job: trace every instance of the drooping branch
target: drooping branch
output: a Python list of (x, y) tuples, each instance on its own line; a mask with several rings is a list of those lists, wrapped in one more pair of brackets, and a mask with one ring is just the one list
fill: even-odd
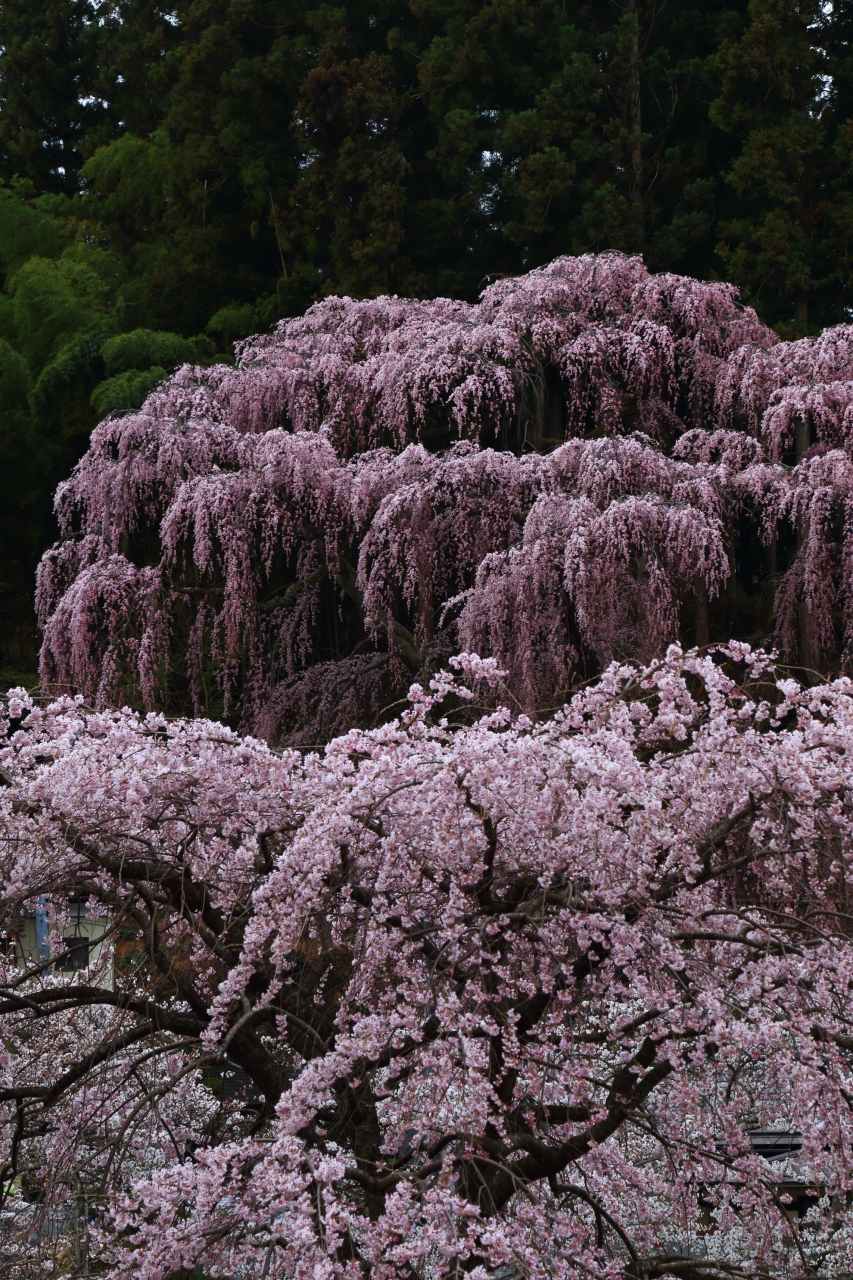
[(43, 681), (55, 690), (81, 689), (91, 701), (228, 715), (241, 728), (280, 743), (313, 744), (354, 723), (375, 723), (404, 697), (412, 673), (432, 673), (460, 646), (495, 656), (510, 672), (516, 695), (529, 711), (545, 709), (616, 656), (653, 658), (675, 640), (704, 644), (730, 634), (771, 637), (789, 658), (826, 672), (842, 668), (853, 649), (848, 457), (853, 428), (853, 346), (848, 325), (793, 343), (780, 342), (726, 285), (649, 274), (640, 259), (604, 254), (564, 260), (486, 289), (478, 302), (330, 299), (242, 346), (238, 368), (184, 369), (151, 395), (140, 412), (101, 424), (86, 456), (56, 496), (63, 541), (43, 559), (39, 582)]

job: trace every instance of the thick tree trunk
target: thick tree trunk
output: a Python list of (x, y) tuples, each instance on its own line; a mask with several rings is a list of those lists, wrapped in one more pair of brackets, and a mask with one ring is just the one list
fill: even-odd
[(808, 606), (805, 600), (800, 600), (798, 607), (798, 635), (800, 664), (806, 672), (810, 673), (815, 670), (815, 664), (809, 622)]
[(796, 462), (799, 463), (811, 444), (811, 435), (810, 424), (808, 420), (798, 416), (796, 421), (795, 432), (795, 454)]
[(772, 533), (766, 549), (766, 576), (771, 582), (775, 584), (775, 580), (778, 573), (778, 533), (777, 522), (774, 520)]
[(695, 593), (696, 606), (695, 639), (697, 647), (706, 647), (710, 642), (709, 615), (709, 600), (707, 588), (704, 581), (700, 578), (697, 582)]
[(566, 428), (566, 420), (565, 397), (559, 375), (556, 369), (550, 366), (545, 369), (544, 376), (544, 436), (550, 445), (565, 440)]

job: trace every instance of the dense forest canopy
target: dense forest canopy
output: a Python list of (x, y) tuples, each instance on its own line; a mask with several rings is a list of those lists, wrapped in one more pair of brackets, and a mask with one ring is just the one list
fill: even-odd
[(850, 6), (776, 0), (589, 3), (417, 0), (340, 6), (236, 0), (180, 0), (168, 9), (146, 0), (11, 0), (0, 13), (0, 431), (4, 460), (0, 510), (2, 663), (33, 670), (32, 579), (38, 555), (53, 538), (51, 492), (86, 448), (90, 429), (108, 412), (137, 408), (158, 380), (185, 361), (229, 361), (233, 342), (332, 294), (475, 298), (490, 279), (535, 268), (559, 255), (614, 250), (642, 253), (649, 269), (731, 280), (783, 337), (804, 336), (845, 318), (853, 296), (853, 65)]

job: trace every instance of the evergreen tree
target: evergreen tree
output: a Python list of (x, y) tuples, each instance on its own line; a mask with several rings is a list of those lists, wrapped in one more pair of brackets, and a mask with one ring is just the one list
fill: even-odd
[(827, 234), (833, 258), (834, 274), (834, 317), (839, 321), (847, 320), (853, 301), (853, 169), (853, 11), (849, 5), (837, 2), (823, 7), (821, 14), (821, 43), (825, 53), (827, 74), (823, 84), (823, 111), (827, 134), (831, 147), (831, 175), (827, 215)]
[(32, 653), (37, 641), (31, 602), (33, 571), (49, 528), (50, 495), (45, 482), (45, 472), (51, 472), (49, 450), (29, 411), (28, 400), (32, 382), (26, 362), (6, 341), (0, 339), (0, 551), (0, 668), (9, 676), (32, 669)]
[[(179, 28), (166, 33), (155, 9), (147, 9), (152, 82), (163, 89), (162, 111), (151, 111), (141, 132), (122, 131), (92, 154), (82, 173), (89, 186), (92, 214), (129, 270), (121, 302), (125, 324), (196, 333), (224, 304), (246, 305), (275, 290), (278, 280), (288, 274), (278, 213), (299, 170), (292, 128), (297, 90), (305, 71), (297, 6), (251, 0), (238, 6), (225, 0), (196, 0), (179, 10)], [(107, 37), (117, 66), (126, 53), (126, 29), (120, 26)], [(270, 320), (281, 313), (275, 305)], [(299, 305), (311, 299), (310, 289)]]
[(799, 333), (808, 332), (810, 321), (835, 319), (839, 289), (849, 288), (849, 269), (838, 263), (838, 250), (849, 234), (850, 167), (845, 142), (851, 122), (840, 120), (826, 89), (834, 68), (822, 39), (827, 15), (817, 0), (750, 0), (748, 24), (740, 39), (725, 42), (716, 61), (721, 91), (711, 107), (710, 120), (740, 140), (740, 149), (726, 177), (734, 198), (728, 201), (730, 213), (721, 223), (718, 250), (728, 274), (770, 319)]
[(183, 39), (187, 0), (111, 0), (101, 0), (99, 11), (97, 93), (104, 105), (104, 112), (96, 127), (90, 127), (87, 137), (86, 155), (126, 133), (138, 138), (150, 138), (161, 123), (168, 100), (166, 68), (169, 56)]
[(707, 119), (708, 73), (723, 40), (744, 25), (745, 0), (669, 9), (650, 3), (555, 6), (534, 0), (495, 0), (484, 5), (418, 0), (396, 26), (386, 14), (387, 37), (370, 46), (382, 22), (375, 5), (371, 25), (360, 34), (352, 7), (324, 28), (316, 67), (307, 75), (298, 113), (309, 162), (295, 194), (296, 223), (316, 233), (304, 249), (324, 260), (324, 275), (346, 291), (460, 292), (471, 298), (489, 273), (522, 270), (559, 254), (611, 248), (646, 250), (652, 264), (709, 275), (717, 185), (737, 146)]
[(14, 177), (28, 179), (37, 192), (77, 190), (83, 140), (103, 113), (103, 103), (93, 95), (97, 70), (98, 0), (5, 0), (0, 9), (0, 175), (8, 181)]

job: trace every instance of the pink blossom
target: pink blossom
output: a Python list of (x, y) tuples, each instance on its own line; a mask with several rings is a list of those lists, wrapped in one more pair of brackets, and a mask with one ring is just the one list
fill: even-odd
[[(47, 912), (52, 958), (0, 952), (0, 1224), (7, 1273), (17, 1280), (44, 1266), (46, 1240), (87, 1248), (92, 1267), (115, 1279), (165, 1280), (183, 1268), (274, 1277), (493, 1276), (507, 1268), (540, 1279), (705, 1273), (752, 1278), (848, 1272), (853, 1260), (853, 1176), (850, 864), (853, 853), (853, 684), (846, 678), (805, 689), (745, 643), (703, 655), (671, 646), (652, 664), (615, 663), (541, 723), (506, 708), (451, 728), (462, 693), (494, 680), (511, 702), (514, 682), (488, 659), (458, 654), (452, 670), (414, 689), (409, 711), (371, 731), (352, 729), (319, 753), (280, 751), (211, 722), (87, 708), (79, 699), (40, 703), (13, 689), (1, 707), (0, 910), (6, 920)], [(102, 931), (87, 968), (67, 971), (59, 961), (80, 902)], [(808, 1218), (788, 1220), (778, 1189), (783, 1181), (809, 1197)], [(764, 1160), (758, 1139), (769, 1130), (789, 1145), (779, 1163)], [(85, 1194), (90, 1224), (71, 1212)]]
[[(150, 709), (225, 715), (239, 728), (278, 743), (318, 744), (353, 724), (372, 725), (397, 707), (414, 678), (425, 686), (457, 648), (474, 649), (507, 670), (514, 695), (529, 713), (544, 708), (617, 656), (660, 656), (670, 642), (706, 643), (713, 619), (731, 614), (714, 601), (750, 597), (745, 633), (779, 645), (786, 657), (823, 673), (848, 669), (853, 657), (853, 608), (847, 590), (853, 558), (845, 466), (853, 430), (853, 343), (848, 325), (793, 343), (780, 342), (728, 285), (650, 274), (640, 259), (607, 254), (566, 259), (487, 287), (478, 301), (331, 298), (241, 346), (237, 368), (182, 369), (150, 396), (140, 411), (101, 423), (84, 458), (56, 495), (62, 540), (41, 562), (38, 590), (44, 688), (80, 692), (98, 706), (121, 698)], [(754, 562), (768, 591), (758, 600)]]

